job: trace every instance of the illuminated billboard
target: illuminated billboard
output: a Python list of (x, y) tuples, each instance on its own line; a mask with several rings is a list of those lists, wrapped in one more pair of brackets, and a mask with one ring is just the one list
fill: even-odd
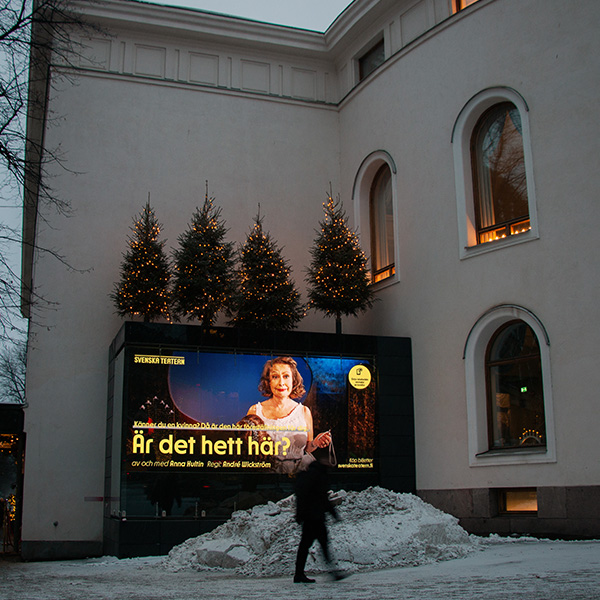
[(406, 493), (415, 491), (414, 435), (411, 344), (408, 338), (304, 332), (278, 332), (164, 323), (125, 322), (109, 347), (104, 530), (105, 551), (120, 557), (162, 554), (187, 538), (209, 531), (237, 511), (280, 500), (293, 494), (296, 473), (315, 459), (329, 463), (331, 489), (359, 490), (375, 484)]
[(374, 357), (271, 355), (231, 352), (183, 351), (128, 347), (125, 356), (127, 377), (124, 388), (124, 414), (126, 422), (122, 467), (128, 472), (165, 473), (255, 473), (293, 475), (313, 460), (325, 460), (335, 472), (372, 473), (376, 466), (376, 423), (377, 381)]

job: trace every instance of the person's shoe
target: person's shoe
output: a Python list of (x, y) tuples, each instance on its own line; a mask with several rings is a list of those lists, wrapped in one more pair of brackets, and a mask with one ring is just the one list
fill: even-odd
[(339, 581), (349, 577), (349, 574), (338, 571), (334, 571), (330, 573), (332, 577), (335, 581)]
[(315, 579), (308, 578), (305, 574), (300, 574), (302, 575), (295, 575), (293, 579), (294, 583), (314, 583)]

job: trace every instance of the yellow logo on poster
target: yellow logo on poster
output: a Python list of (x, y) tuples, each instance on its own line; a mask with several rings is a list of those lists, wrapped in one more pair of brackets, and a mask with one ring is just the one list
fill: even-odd
[(368, 367), (364, 365), (355, 365), (350, 371), (348, 377), (350, 383), (354, 388), (359, 389), (364, 389), (370, 385), (371, 379), (371, 373)]
[(185, 357), (179, 356), (148, 355), (134, 354), (134, 363), (163, 365), (185, 365)]

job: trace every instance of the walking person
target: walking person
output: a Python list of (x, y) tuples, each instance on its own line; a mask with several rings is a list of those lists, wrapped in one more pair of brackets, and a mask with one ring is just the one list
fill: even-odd
[(302, 533), (297, 553), (294, 583), (315, 583), (314, 579), (307, 577), (304, 571), (309, 550), (315, 539), (319, 542), (332, 576), (338, 581), (345, 577), (337, 570), (330, 554), (328, 543), (328, 535), (326, 523), (326, 513), (331, 514), (337, 521), (338, 517), (335, 508), (329, 499), (328, 486), (327, 467), (316, 459), (310, 464), (306, 470), (298, 473), (296, 487), (296, 521), (302, 525)]

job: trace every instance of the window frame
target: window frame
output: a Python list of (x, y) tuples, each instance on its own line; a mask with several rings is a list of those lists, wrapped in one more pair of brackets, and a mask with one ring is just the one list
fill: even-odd
[[(514, 89), (502, 87), (486, 89), (472, 97), (461, 110), (455, 122), (451, 139), (453, 149), (459, 242), (459, 259), (463, 259), (538, 239), (539, 235), (533, 168), (529, 122), (529, 109), (523, 97)], [(479, 243), (476, 219), (476, 208), (471, 146), (472, 134), (480, 119), (491, 107), (508, 101), (518, 109), (521, 120), (523, 149), (530, 227), (528, 231), (496, 240)]]
[[(539, 510), (539, 502), (538, 489), (534, 487), (525, 487), (521, 488), (505, 488), (497, 489), (496, 491), (498, 510), (498, 514), (503, 517), (520, 516), (534, 516), (538, 514)], [(508, 503), (509, 495), (516, 494), (524, 494), (532, 494), (535, 496), (536, 510), (530, 510), (524, 509), (520, 510), (512, 510), (508, 508)]]
[[(352, 56), (352, 73), (354, 85), (357, 85), (369, 78), (374, 73), (378, 71), (381, 66), (385, 63), (390, 54), (389, 40), (384, 31), (380, 31), (366, 43), (356, 52)], [(375, 65), (372, 69), (365, 73), (363, 67), (363, 61), (380, 48), (383, 48), (383, 61)]]
[[(463, 357), (465, 365), (466, 400), (467, 408), (469, 465), (473, 467), (513, 464), (555, 463), (556, 458), (555, 430), (552, 393), (550, 356), (550, 342), (547, 331), (536, 315), (524, 307), (508, 304), (494, 307), (483, 314), (472, 327), (466, 339)], [(544, 405), (546, 446), (530, 446), (489, 449), (489, 423), (487, 383), (486, 354), (489, 342), (499, 329), (511, 321), (523, 321), (530, 326), (537, 338), (540, 352)]]
[[(383, 35), (382, 35), (369, 45), (367, 49), (360, 53), (356, 59), (357, 67), (358, 82), (362, 81), (368, 77), (384, 63), (386, 58), (386, 54), (385, 41)], [(366, 61), (380, 52), (383, 52), (383, 59), (379, 62), (374, 62), (370, 65)], [(368, 69), (364, 68), (368, 66)]]
[(384, 150), (377, 150), (368, 155), (363, 161), (358, 169), (353, 185), (352, 196), (355, 225), (360, 238), (362, 248), (371, 251), (372, 245), (371, 218), (370, 210), (371, 206), (371, 192), (373, 184), (377, 175), (385, 165), (389, 168), (391, 176), (391, 190), (392, 196), (394, 253), (393, 274), (377, 282), (373, 281), (373, 268), (372, 259), (370, 255), (368, 261), (372, 284), (376, 290), (398, 282), (400, 278), (400, 262), (398, 236), (399, 226), (397, 189), (397, 168), (395, 162), (389, 153)]
[[(529, 219), (528, 206), (526, 212), (516, 217), (496, 222), (490, 225), (483, 225), (484, 216), (482, 207), (483, 201), (482, 196), (486, 196), (485, 189), (486, 182), (491, 185), (495, 180), (488, 175), (488, 171), (482, 173), (482, 158), (478, 142), (482, 133), (487, 136), (490, 129), (484, 127), (485, 122), (489, 121), (489, 117), (501, 108), (504, 115), (518, 109), (511, 103), (505, 102), (492, 105), (481, 115), (473, 129), (471, 137), (471, 167), (473, 182), (474, 209), (477, 240), (477, 244), (488, 243), (492, 240), (480, 240), (485, 235), (504, 231), (503, 237), (522, 233), (523, 231), (512, 232), (514, 228), (525, 223), (529, 226)], [(488, 200), (495, 209), (499, 206), (496, 201), (495, 194), (490, 192)], [(523, 144), (522, 135), (520, 135), (520, 149), (523, 150)]]
[[(496, 451), (521, 448), (521, 446), (514, 446), (494, 447), (494, 422), (496, 418), (493, 407), (494, 402), (492, 385), (491, 368), (496, 366), (519, 363), (529, 361), (534, 357), (539, 360), (541, 373), (541, 353), (539, 349), (540, 343), (539, 339), (535, 333), (538, 351), (536, 355), (523, 356), (500, 360), (494, 360), (490, 359), (490, 353), (494, 343), (498, 337), (507, 329), (514, 325), (523, 323), (529, 327), (527, 323), (521, 319), (506, 322), (494, 331), (489, 340), (486, 348), (485, 357), (486, 397), (488, 416), (488, 451)], [(544, 443), (537, 446), (527, 446), (528, 448), (546, 448), (545, 421), (545, 412), (544, 415)], [(542, 396), (543, 394), (543, 385), (542, 387)]]
[[(394, 275), (395, 271), (395, 249), (396, 245), (395, 240), (394, 215), (392, 185), (392, 174), (391, 170), (387, 164), (383, 164), (379, 168), (373, 178), (371, 185), (369, 196), (369, 206), (370, 246), (371, 279), (373, 283), (377, 283), (386, 279)], [(388, 254), (388, 245), (389, 233), (387, 219), (385, 219), (384, 227), (384, 231), (380, 231), (380, 222), (381, 212), (380, 202), (381, 198), (375, 198), (376, 184), (379, 184), (384, 172), (389, 173), (390, 198), (392, 215), (391, 230), (392, 240), (392, 254), (391, 261), (384, 265), (374, 264), (377, 262), (375, 258), (382, 243), (382, 238), (386, 248), (386, 254)]]

